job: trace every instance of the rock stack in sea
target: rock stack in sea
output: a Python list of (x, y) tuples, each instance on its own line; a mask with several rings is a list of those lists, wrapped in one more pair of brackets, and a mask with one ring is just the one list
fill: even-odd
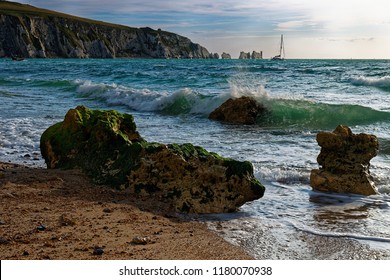
[(223, 52), (221, 56), (222, 59), (231, 59), (231, 55), (228, 53)]
[(251, 97), (244, 96), (236, 99), (231, 98), (226, 101), (212, 112), (209, 114), (209, 118), (211, 119), (234, 124), (246, 124), (248, 125), (256, 123), (258, 119), (267, 114), (268, 110), (261, 104)]
[(241, 51), (239, 57), (239, 59), (250, 59), (251, 57), (250, 52), (247, 52)]
[(217, 53), (210, 53), (209, 56), (210, 59), (219, 59), (219, 54)]
[(259, 52), (253, 51), (252, 54), (249, 52), (247, 52), (241, 51), (239, 57), (239, 59), (262, 59), (263, 57), (263, 52), (261, 51)]
[(239, 161), (222, 157), (192, 144), (169, 144), (151, 143), (144, 140), (137, 131), (133, 116), (115, 111), (91, 110), (83, 106), (68, 111), (63, 122), (58, 123), (48, 128), (41, 137), (41, 151), (48, 168), (79, 168), (92, 177), (95, 182), (112, 185), (120, 189), (127, 188), (132, 194), (140, 196), (149, 196), (166, 201), (173, 205), (177, 211), (196, 213), (217, 213), (234, 211), (246, 202), (260, 198), (264, 195), (264, 186), (254, 177), (252, 164), (247, 161)]
[(317, 134), (317, 141), (322, 150), (316, 160), (322, 168), (312, 170), (310, 178), (310, 184), (314, 190), (326, 192), (349, 193), (364, 195), (372, 195), (378, 193), (369, 170), (370, 160), (377, 155), (379, 147), (378, 141), (376, 135), (362, 134), (354, 135), (348, 126), (339, 125), (333, 132), (321, 132)]
[(251, 59), (262, 59), (263, 57), (263, 52), (261, 51), (259, 52), (253, 51), (251, 57)]

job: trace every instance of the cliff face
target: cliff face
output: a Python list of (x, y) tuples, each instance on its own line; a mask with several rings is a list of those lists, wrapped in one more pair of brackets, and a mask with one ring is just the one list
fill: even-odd
[[(173, 33), (147, 28), (132, 28), (84, 19), (48, 11), (36, 12), (40, 10), (31, 6), (1, 1), (0, 6), (0, 57), (21, 56), (31, 58), (52, 58), (56, 57), (73, 58), (113, 58), (120, 57), (171, 58), (209, 58), (209, 52), (203, 47), (192, 42), (187, 38)], [(32, 12), (20, 11), (20, 7), (24, 8), (29, 7), (36, 9)]]

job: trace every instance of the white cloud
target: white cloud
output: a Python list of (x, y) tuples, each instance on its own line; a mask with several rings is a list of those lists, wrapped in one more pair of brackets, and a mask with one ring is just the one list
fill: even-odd
[(295, 31), (305, 27), (312, 26), (312, 23), (309, 22), (304, 20), (290, 20), (292, 21), (281, 22), (277, 24), (277, 26), (276, 30), (281, 31)]
[[(307, 54), (312, 50), (312, 56), (331, 56), (345, 48), (348, 55), (351, 45), (362, 45), (358, 52), (369, 50), (380, 52), (381, 57), (388, 56), (387, 46), (390, 42), (390, 32), (389, 15), (390, 1), (386, 0), (248, 0), (244, 1), (230, 0), (125, 0), (18, 0), (37, 6), (82, 16), (134, 26), (146, 26), (157, 27), (187, 36), (206, 46), (213, 46), (212, 51), (230, 51), (224, 48), (234, 44), (236, 49), (257, 48), (259, 44), (265, 51), (268, 43), (271, 52), (273, 41), (277, 40), (281, 32), (285, 33), (286, 43), (290, 45), (290, 54), (295, 48), (294, 57)], [(362, 57), (371, 53), (363, 53)]]
[(361, 25), (382, 24), (389, 21), (388, 11), (389, 5), (388, 0), (308, 0), (248, 0), (244, 1), (230, 0), (195, 0), (191, 1), (175, 0), (153, 0), (149, 1), (143, 0), (85, 0), (81, 1), (77, 0), (29, 0), (31, 1), (21, 1), (42, 7), (58, 9), (68, 12), (74, 11), (74, 13), (84, 15), (101, 13), (118, 14), (129, 14), (129, 18), (133, 13), (143, 13), (170, 14), (180, 13), (205, 15), (246, 17), (260, 21), (267, 19), (276, 21), (275, 29), (280, 30), (287, 30), (299, 28), (307, 26), (311, 27), (315, 26), (324, 28), (331, 31), (343, 28), (348, 28)]

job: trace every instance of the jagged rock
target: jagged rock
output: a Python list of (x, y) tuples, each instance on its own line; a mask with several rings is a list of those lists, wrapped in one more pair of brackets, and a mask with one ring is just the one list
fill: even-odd
[(231, 59), (231, 55), (227, 53), (223, 52), (221, 56), (222, 59)]
[(209, 53), (206, 48), (192, 42), (188, 38), (169, 32), (147, 28), (134, 28), (96, 21), (41, 9), (28, 5), (0, 1), (0, 57), (10, 57), (15, 56), (31, 58), (51, 58), (55, 57), (72, 58), (114, 58), (118, 57), (175, 58), (209, 58)]
[(239, 57), (239, 59), (250, 59), (251, 57), (250, 52), (247, 52), (241, 51)]
[(261, 59), (263, 58), (262, 51), (259, 52), (253, 51), (252, 54), (249, 52), (247, 52), (241, 51), (239, 57), (239, 59)]
[(254, 176), (252, 163), (246, 161), (242, 162), (222, 157), (191, 144), (170, 144), (150, 143), (144, 140), (138, 133), (132, 115), (110, 111), (90, 110), (82, 105), (68, 111), (63, 122), (58, 123), (48, 128), (41, 137), (41, 151), (48, 168), (81, 168), (98, 183), (109, 184), (119, 188), (128, 188), (129, 192), (141, 196), (152, 196), (158, 199), (164, 199), (173, 205), (177, 211), (197, 213), (207, 213), (230, 212), (235, 210), (246, 202), (257, 199), (263, 196), (264, 188)]
[(268, 113), (268, 110), (261, 104), (257, 102), (254, 98), (244, 96), (239, 98), (235, 99), (230, 98), (219, 107), (209, 114), (209, 118), (215, 120), (221, 121), (234, 124), (255, 124), (260, 117)]
[(251, 59), (261, 59), (263, 58), (262, 51), (259, 52), (253, 51), (251, 57)]
[(209, 56), (210, 59), (219, 59), (219, 54), (217, 53), (210, 53)]
[(316, 161), (321, 165), (321, 168), (312, 170), (310, 178), (310, 183), (313, 189), (326, 192), (349, 193), (364, 195), (369, 195), (378, 194), (369, 170), (370, 160), (377, 155), (379, 145), (376, 135), (361, 134), (355, 135), (348, 126), (339, 125), (333, 132), (321, 132), (317, 134), (317, 142), (321, 147), (321, 151)]

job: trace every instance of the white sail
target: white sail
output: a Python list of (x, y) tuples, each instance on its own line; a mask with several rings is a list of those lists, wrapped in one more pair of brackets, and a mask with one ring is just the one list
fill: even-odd
[(273, 60), (284, 60), (285, 54), (284, 46), (283, 33), (281, 36), (281, 40), (280, 45), (279, 54), (271, 58)]

